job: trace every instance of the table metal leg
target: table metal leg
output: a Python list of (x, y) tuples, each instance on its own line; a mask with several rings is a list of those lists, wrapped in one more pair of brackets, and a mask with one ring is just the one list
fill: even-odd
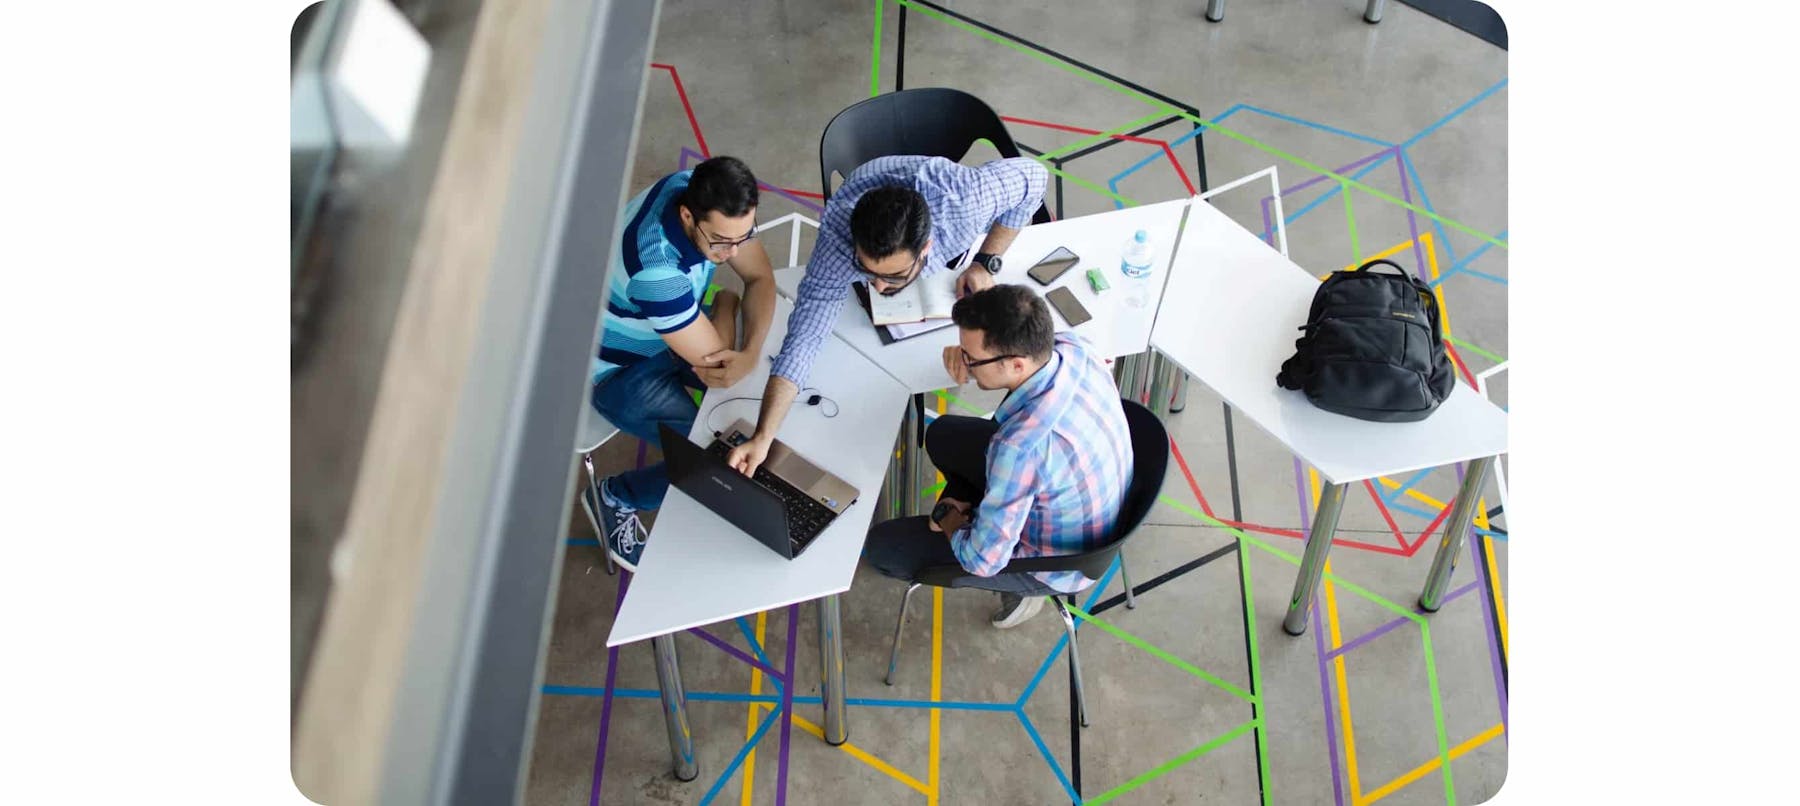
[(1385, 0), (1368, 0), (1363, 17), (1364, 21), (1370, 24), (1378, 24), (1382, 19)]
[(1185, 408), (1187, 397), (1187, 391), (1190, 378), (1186, 373), (1178, 371), (1175, 376), (1175, 390), (1169, 408), (1171, 414), (1182, 412)]
[(651, 642), (656, 662), (656, 669), (675, 774), (680, 781), (692, 781), (698, 777), (698, 767), (693, 745), (693, 739), (685, 708), (685, 694), (680, 674), (674, 633), (653, 637)]
[(821, 696), (824, 713), (824, 740), (835, 747), (847, 742), (847, 725), (844, 677), (844, 660), (841, 638), (841, 616), (839, 596), (835, 594), (818, 599), (819, 642), (821, 663)]
[(1427, 612), (1436, 612), (1442, 604), (1442, 599), (1450, 583), (1456, 562), (1471, 524), (1482, 486), (1496, 457), (1489, 456), (1471, 461), (1459, 490), (1419, 601), (1419, 606)]
[(1174, 390), (1176, 371), (1174, 363), (1158, 353), (1152, 351), (1147, 354), (1152, 368), (1148, 394), (1148, 408), (1159, 417), (1165, 417), (1169, 414)]
[(1222, 21), (1225, 4), (1225, 0), (1209, 0), (1205, 12), (1205, 17), (1208, 21), (1217, 23)]
[(1307, 625), (1307, 614), (1316, 596), (1324, 571), (1324, 567), (1339, 518), (1347, 484), (1326, 484), (1323, 490), (1305, 547), (1301, 565), (1283, 625), (1284, 630), (1291, 636), (1303, 636)]
[(903, 482), (901, 490), (902, 499), (901, 514), (905, 516), (921, 514), (920, 498), (921, 494), (920, 476), (922, 472), (923, 461), (921, 441), (924, 429), (922, 414), (922, 395), (915, 395), (908, 405), (906, 417), (905, 441), (903, 457)]

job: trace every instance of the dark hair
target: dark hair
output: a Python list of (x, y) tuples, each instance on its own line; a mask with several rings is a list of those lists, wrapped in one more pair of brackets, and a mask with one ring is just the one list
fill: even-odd
[(720, 156), (705, 160), (694, 168), (687, 187), (681, 196), (680, 203), (697, 219), (705, 219), (710, 212), (718, 211), (728, 218), (741, 217), (759, 204), (759, 191), (756, 179), (746, 164), (734, 157)]
[(1046, 301), (1032, 290), (1022, 285), (998, 284), (957, 301), (952, 308), (952, 320), (959, 328), (983, 331), (983, 346), (997, 353), (1026, 356), (1039, 360), (1048, 360), (1054, 345), (1054, 327)]
[(931, 233), (931, 214), (923, 196), (911, 188), (896, 185), (881, 187), (867, 192), (858, 199), (850, 218), (850, 229), (855, 248), (872, 259), (880, 260), (904, 249), (917, 255), (925, 247)]

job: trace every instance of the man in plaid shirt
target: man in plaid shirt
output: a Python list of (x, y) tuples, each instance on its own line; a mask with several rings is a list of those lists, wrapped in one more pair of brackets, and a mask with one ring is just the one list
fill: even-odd
[(956, 562), (977, 578), (967, 585), (1001, 592), (1001, 607), (991, 622), (1004, 630), (1025, 621), (1041, 609), (1044, 594), (1079, 592), (1095, 582), (1077, 571), (998, 574), (1012, 558), (1075, 554), (1102, 546), (1113, 536), (1133, 467), (1131, 442), (1120, 395), (1103, 358), (1083, 339), (1072, 334), (1055, 334), (1047, 303), (1030, 289), (1016, 285), (998, 285), (959, 300), (952, 310), (960, 343), (945, 350), (945, 367), (958, 385), (972, 379), (984, 390), (1009, 390), (992, 419), (945, 415), (937, 418), (926, 432), (926, 451), (945, 478), (945, 488), (932, 515), (891, 520), (873, 527), (865, 545), (865, 557), (880, 574), (911, 582), (921, 568)]
[(874, 159), (854, 170), (828, 202), (779, 355), (775, 356), (753, 439), (733, 449), (728, 462), (749, 476), (762, 464), (799, 390), (806, 386), (811, 366), (856, 281), (865, 281), (876, 293), (895, 294), (919, 278), (963, 266), (958, 285), (959, 296), (989, 287), (1001, 266), (999, 257), (1041, 206), (1049, 172), (1030, 158), (999, 159), (971, 168), (940, 157), (894, 156)]

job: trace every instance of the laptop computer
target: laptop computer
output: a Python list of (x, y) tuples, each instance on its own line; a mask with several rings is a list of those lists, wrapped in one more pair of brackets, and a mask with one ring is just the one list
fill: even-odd
[(658, 425), (668, 476), (672, 484), (779, 555), (791, 560), (804, 552), (827, 526), (858, 500), (858, 491), (851, 485), (800, 456), (778, 440), (772, 444), (765, 462), (750, 479), (728, 465), (726, 459), (733, 447), (749, 440), (754, 427), (740, 418), (704, 449), (665, 425)]

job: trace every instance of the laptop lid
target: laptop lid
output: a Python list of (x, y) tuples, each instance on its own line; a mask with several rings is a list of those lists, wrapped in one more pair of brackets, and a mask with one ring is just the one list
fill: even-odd
[(672, 484), (724, 519), (782, 556), (791, 559), (795, 556), (790, 538), (784, 502), (775, 494), (733, 469), (722, 459), (712, 455), (666, 425), (658, 424), (668, 476)]

